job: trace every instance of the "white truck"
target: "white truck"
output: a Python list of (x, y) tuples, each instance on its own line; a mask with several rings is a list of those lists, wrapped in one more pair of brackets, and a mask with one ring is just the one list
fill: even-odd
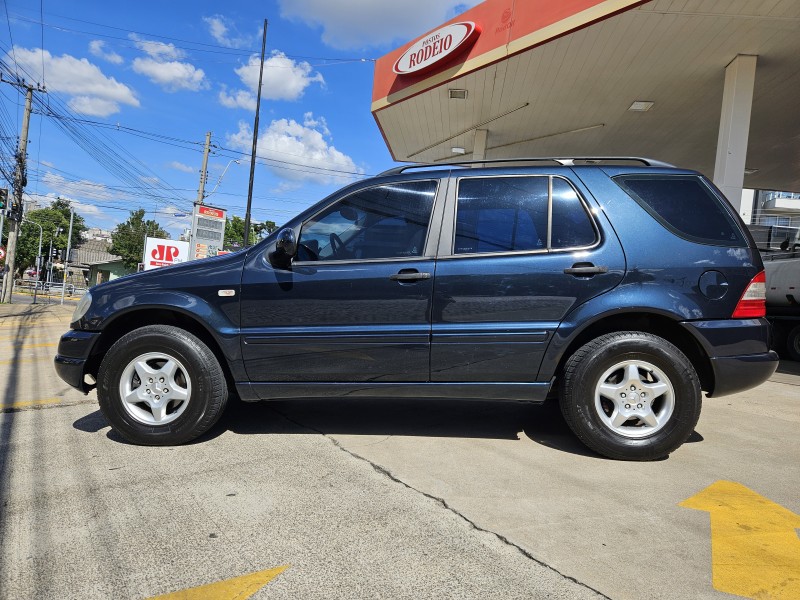
[(776, 349), (781, 354), (796, 361), (800, 361), (800, 248), (796, 251), (780, 252), (762, 252), (766, 274), (766, 288), (767, 318), (772, 322), (776, 343)]

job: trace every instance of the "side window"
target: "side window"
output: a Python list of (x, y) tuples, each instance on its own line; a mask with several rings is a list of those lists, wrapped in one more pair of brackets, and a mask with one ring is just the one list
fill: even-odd
[(459, 254), (529, 250), (546, 248), (547, 231), (548, 177), (494, 177), (489, 178), (464, 178), (459, 181), (454, 253)]
[(576, 191), (565, 180), (558, 178), (553, 178), (552, 196), (552, 219), (551, 248), (556, 249), (585, 247), (593, 245), (597, 240), (597, 235), (590, 218)]
[(597, 233), (580, 197), (567, 181), (556, 177), (542, 176), (465, 178), (459, 181), (454, 254), (524, 251), (548, 249), (548, 211), (550, 200), (549, 185), (552, 180), (552, 220), (550, 250), (592, 246), (597, 240)]
[(301, 229), (298, 254), (298, 260), (339, 260), (395, 258), (422, 256), (425, 240), (437, 187), (437, 181), (415, 181), (378, 186), (359, 191), (335, 203), (305, 223)]
[(737, 223), (723, 205), (724, 201), (714, 195), (697, 175), (624, 175), (615, 177), (614, 181), (641, 206), (665, 227), (681, 237), (693, 241), (707, 244), (746, 247), (747, 243)]

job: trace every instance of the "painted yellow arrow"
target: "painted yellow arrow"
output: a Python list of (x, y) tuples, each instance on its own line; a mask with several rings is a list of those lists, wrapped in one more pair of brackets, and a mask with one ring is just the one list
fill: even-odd
[(149, 600), (246, 600), (290, 566), (285, 565), (275, 568), (257, 572), (205, 585), (150, 598)]
[(718, 481), (694, 496), (680, 503), (684, 507), (710, 512), (712, 547), (712, 578), (714, 588), (720, 591), (755, 599), (796, 600), (800, 597), (800, 538), (795, 528), (800, 528), (800, 516), (779, 505), (738, 483), (727, 481)]

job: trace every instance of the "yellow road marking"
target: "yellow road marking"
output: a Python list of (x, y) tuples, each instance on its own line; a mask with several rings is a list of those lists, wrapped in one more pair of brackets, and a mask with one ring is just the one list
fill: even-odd
[(714, 588), (720, 591), (750, 598), (784, 600), (800, 598), (800, 538), (795, 530), (800, 527), (800, 516), (740, 484), (729, 481), (718, 481), (696, 495), (681, 502), (678, 506), (710, 512), (712, 555), (712, 579)]
[(48, 347), (54, 347), (58, 346), (58, 342), (53, 342), (33, 344), (27, 344), (23, 341), (22, 343), (12, 344), (12, 345), (21, 349), (39, 348)]
[(54, 404), (59, 403), (63, 400), (60, 398), (46, 398), (43, 399), (28, 401), (15, 402), (7, 405), (5, 404), (0, 405), (0, 409), (15, 409), (28, 407), (35, 406), (40, 406)]
[(27, 327), (37, 327), (43, 325), (65, 324), (65, 325), (69, 326), (70, 318), (66, 316), (62, 319), (43, 319), (27, 320), (23, 321), (22, 319), (12, 320), (12, 318), (6, 318), (0, 321), (0, 329), (7, 329)]
[(44, 356), (34, 357), (26, 357), (15, 359), (4, 360), (0, 360), (0, 366), (9, 365), (15, 365), (23, 363), (37, 362), (44, 361), (52, 361), (55, 356), (48, 354)]
[(285, 565), (279, 567), (192, 588), (150, 598), (150, 600), (246, 600), (290, 566)]

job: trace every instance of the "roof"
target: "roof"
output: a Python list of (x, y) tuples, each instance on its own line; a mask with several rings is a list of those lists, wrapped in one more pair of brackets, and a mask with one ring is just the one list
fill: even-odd
[[(756, 171), (746, 176), (743, 184), (750, 188), (800, 191), (800, 59), (800, 0), (654, 0), (647, 2), (627, 0), (572, 0), (568, 2), (488, 0), (448, 22), (477, 22), (483, 29), (473, 46), (433, 71), (398, 76), (391, 68), (415, 40), (376, 61), (372, 111), (393, 157), (398, 161), (449, 162), (471, 158), (476, 129), (488, 129), (486, 159), (521, 156), (618, 155), (650, 156), (713, 176), (726, 66), (739, 54), (758, 55), (746, 167)], [(634, 101), (654, 102), (646, 113), (628, 110)], [(466, 99), (450, 99), (448, 89), (467, 90)], [(464, 155), (453, 155), (453, 147), (464, 148)]]
[(100, 240), (95, 239), (84, 241), (72, 251), (72, 264), (81, 264), (86, 266), (114, 262), (122, 260), (120, 257), (110, 253), (111, 243), (105, 240)]

